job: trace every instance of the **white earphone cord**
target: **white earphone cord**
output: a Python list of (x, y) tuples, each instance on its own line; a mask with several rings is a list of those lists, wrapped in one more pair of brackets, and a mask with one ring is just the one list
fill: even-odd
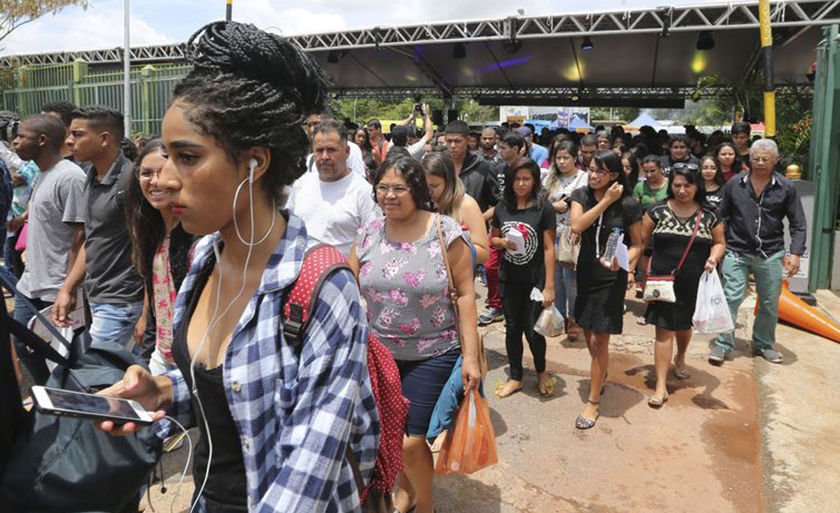
[[(211, 321), (200, 342), (191, 360), (190, 367), (190, 373), (192, 384), (192, 393), (197, 402), (207, 435), (208, 443), (208, 451), (207, 466), (202, 484), (188, 512), (192, 513), (199, 502), (208, 480), (212, 461), (213, 449), (212, 438), (204, 409), (199, 396), (195, 379), (195, 366), (210, 333), (239, 299), (244, 292), (247, 276), (247, 272), (254, 247), (267, 240), (274, 228), (276, 220), (276, 205), (273, 209), (271, 226), (259, 242), (254, 243), (255, 222), (254, 218), (253, 179), (254, 170), (257, 164), (253, 158), (250, 163), (249, 177), (240, 183), (234, 195), (233, 208), (234, 215), (233, 217), (235, 230), (240, 242), (248, 247), (240, 289), (221, 314), (217, 318), (220, 302), (223, 268), (221, 264), (218, 246), (218, 240), (214, 240), (214, 251), (219, 269), (219, 277), (216, 295), (216, 303)], [(244, 240), (239, 231), (236, 219), (236, 205), (241, 189), (246, 182), (249, 184), (249, 204), (250, 242)], [(187, 470), (186, 468), (180, 481), (184, 479)]]

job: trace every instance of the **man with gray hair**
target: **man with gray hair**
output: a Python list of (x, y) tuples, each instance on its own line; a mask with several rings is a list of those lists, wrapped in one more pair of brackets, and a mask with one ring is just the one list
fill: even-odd
[[(727, 250), (722, 264), (722, 275), (725, 294), (733, 321), (737, 320), (737, 313), (745, 295), (751, 271), (755, 278), (759, 307), (753, 327), (752, 344), (754, 354), (774, 363), (781, 363), (782, 355), (774, 348), (776, 327), (778, 320), (778, 304), (784, 275), (793, 276), (798, 272), (806, 241), (806, 222), (803, 207), (798, 193), (790, 180), (773, 171), (779, 157), (777, 143), (768, 139), (761, 139), (753, 144), (750, 150), (750, 171), (740, 173), (726, 184), (719, 210), (719, 217), (725, 222)], [(734, 345), (734, 332), (720, 334), (713, 342), (709, 358), (710, 363), (721, 365)], [(789, 257), (785, 260), (784, 231), (783, 220), (786, 216), (789, 222), (790, 240)]]

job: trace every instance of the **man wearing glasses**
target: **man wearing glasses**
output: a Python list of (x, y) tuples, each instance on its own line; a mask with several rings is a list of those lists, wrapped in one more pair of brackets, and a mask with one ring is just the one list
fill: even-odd
[[(782, 355), (774, 348), (776, 327), (778, 320), (778, 304), (784, 275), (793, 276), (798, 272), (806, 241), (806, 220), (799, 194), (790, 181), (774, 171), (779, 155), (776, 143), (767, 138), (755, 142), (750, 149), (750, 171), (741, 173), (726, 183), (718, 214), (725, 223), (727, 252), (722, 263), (723, 290), (734, 322), (746, 291), (750, 272), (755, 278), (759, 306), (753, 328), (752, 345), (754, 354), (772, 363), (782, 363)], [(709, 357), (709, 362), (720, 366), (734, 346), (734, 332), (720, 334), (714, 341)], [(785, 260), (784, 226), (782, 220), (788, 218), (790, 234), (790, 256)]]

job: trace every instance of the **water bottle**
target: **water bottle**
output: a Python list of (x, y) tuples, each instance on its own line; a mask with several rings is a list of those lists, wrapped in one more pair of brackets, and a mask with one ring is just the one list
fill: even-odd
[(621, 239), (622, 234), (620, 228), (616, 227), (613, 232), (609, 236), (603, 257), (606, 262), (611, 264), (613, 259), (615, 256), (618, 244)]

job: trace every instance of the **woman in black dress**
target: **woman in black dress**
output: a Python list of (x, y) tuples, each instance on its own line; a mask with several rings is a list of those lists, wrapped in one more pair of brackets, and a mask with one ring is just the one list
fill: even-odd
[(707, 203), (716, 210), (723, 198), (723, 194), (725, 182), (723, 173), (717, 159), (712, 155), (706, 155), (700, 159), (700, 171), (703, 179), (705, 190)]
[(640, 205), (632, 196), (619, 156), (609, 150), (598, 152), (590, 163), (588, 186), (579, 188), (572, 193), (571, 219), (572, 231), (581, 234), (581, 245), (578, 262), (578, 294), (575, 306), (575, 318), (583, 329), (592, 360), (591, 367), (591, 387), (587, 404), (575, 424), (578, 429), (588, 429), (594, 426), (598, 416), (600, 393), (605, 380), (609, 361), (608, 347), (611, 334), (621, 334), (623, 327), (624, 301), (626, 290), (634, 284), (633, 276), (618, 266), (617, 258), (608, 263), (602, 258), (610, 234), (619, 229), (623, 235), (623, 242), (628, 248), (628, 269), (634, 269), (642, 248), (641, 223), (642, 213)]
[[(678, 349), (675, 361), (675, 374), (678, 379), (686, 379), (690, 376), (686, 370), (685, 357), (692, 333), (692, 319), (695, 309), (699, 281), (704, 271), (713, 271), (724, 256), (725, 246), (724, 226), (711, 206), (705, 203), (704, 180), (694, 166), (677, 166), (672, 170), (667, 200), (656, 205), (645, 214), (643, 221), (643, 237), (646, 242), (653, 238), (653, 254), (650, 266), (650, 275), (655, 276), (669, 275), (679, 267), (674, 284), (676, 303), (654, 302), (649, 303), (646, 315), (647, 324), (656, 325), (655, 363), (657, 382), (655, 392), (648, 402), (651, 407), (660, 407), (668, 400), (666, 381), (673, 350), (673, 341), (676, 336)], [(690, 250), (686, 250), (695, 231), (695, 223), (697, 228)], [(680, 267), (684, 254), (685, 259)]]

